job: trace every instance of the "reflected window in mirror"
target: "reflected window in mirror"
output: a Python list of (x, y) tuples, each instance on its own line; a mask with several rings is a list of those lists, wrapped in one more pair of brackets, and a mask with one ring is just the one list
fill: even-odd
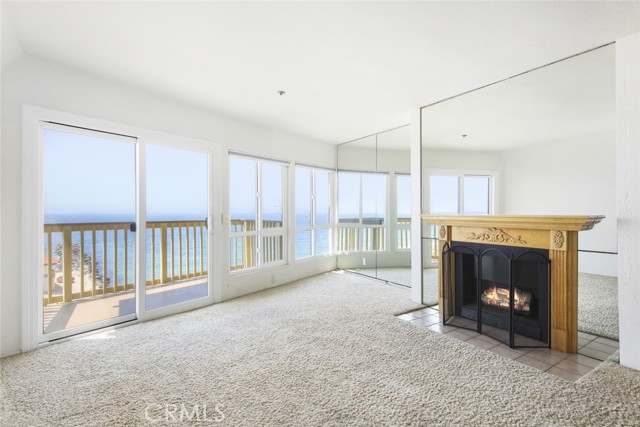
[(379, 173), (340, 171), (338, 175), (338, 234), (337, 247), (339, 252), (353, 252), (382, 251), (386, 249), (387, 222), (387, 189), (388, 175)]
[(396, 221), (397, 229), (396, 250), (411, 250), (411, 177), (407, 174), (396, 174)]
[(494, 178), (492, 174), (477, 174), (455, 173), (446, 174), (438, 173), (429, 173), (429, 214), (453, 215), (457, 214), (476, 215), (483, 215), (493, 213), (493, 184)]

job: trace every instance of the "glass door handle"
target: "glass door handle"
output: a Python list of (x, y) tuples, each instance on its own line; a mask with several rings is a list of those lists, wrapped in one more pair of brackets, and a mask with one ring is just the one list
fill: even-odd
[(131, 223), (129, 227), (129, 230), (132, 232), (136, 232), (136, 223)]

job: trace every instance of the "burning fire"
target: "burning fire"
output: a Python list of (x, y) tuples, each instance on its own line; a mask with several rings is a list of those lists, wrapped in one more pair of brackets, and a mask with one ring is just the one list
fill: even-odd
[[(485, 289), (481, 296), (481, 299), (484, 304), (490, 306), (503, 309), (509, 309), (509, 290), (498, 286), (494, 284), (492, 288)], [(532, 295), (515, 287), (514, 294), (514, 311), (528, 314), (531, 309), (531, 301)]]

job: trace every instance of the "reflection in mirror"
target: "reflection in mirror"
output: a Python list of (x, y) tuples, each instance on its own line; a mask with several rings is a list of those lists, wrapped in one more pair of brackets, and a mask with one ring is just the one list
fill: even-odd
[(338, 147), (338, 224), (337, 238), (338, 267), (361, 274), (405, 286), (411, 286), (410, 273), (411, 184), (410, 175), (410, 137), (408, 125), (389, 131), (366, 137), (343, 144)]
[[(616, 166), (615, 127), (615, 48), (609, 45), (529, 72), (422, 109), (422, 212), (444, 214), (565, 215), (606, 215), (605, 219), (592, 230), (579, 234), (579, 268), (578, 329), (582, 332), (618, 340), (617, 303)], [(439, 258), (435, 230), (423, 224), (423, 260), (425, 268), (424, 304), (438, 304), (437, 269)]]

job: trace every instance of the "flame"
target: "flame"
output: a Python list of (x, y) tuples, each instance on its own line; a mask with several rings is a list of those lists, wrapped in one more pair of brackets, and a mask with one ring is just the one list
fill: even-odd
[[(485, 289), (481, 296), (482, 301), (485, 305), (492, 306), (503, 309), (509, 309), (510, 305), (509, 300), (509, 290), (505, 288), (493, 284), (493, 286), (487, 289)], [(519, 290), (517, 287), (514, 291), (514, 311), (528, 313), (531, 309), (531, 301), (532, 297), (529, 293)]]

